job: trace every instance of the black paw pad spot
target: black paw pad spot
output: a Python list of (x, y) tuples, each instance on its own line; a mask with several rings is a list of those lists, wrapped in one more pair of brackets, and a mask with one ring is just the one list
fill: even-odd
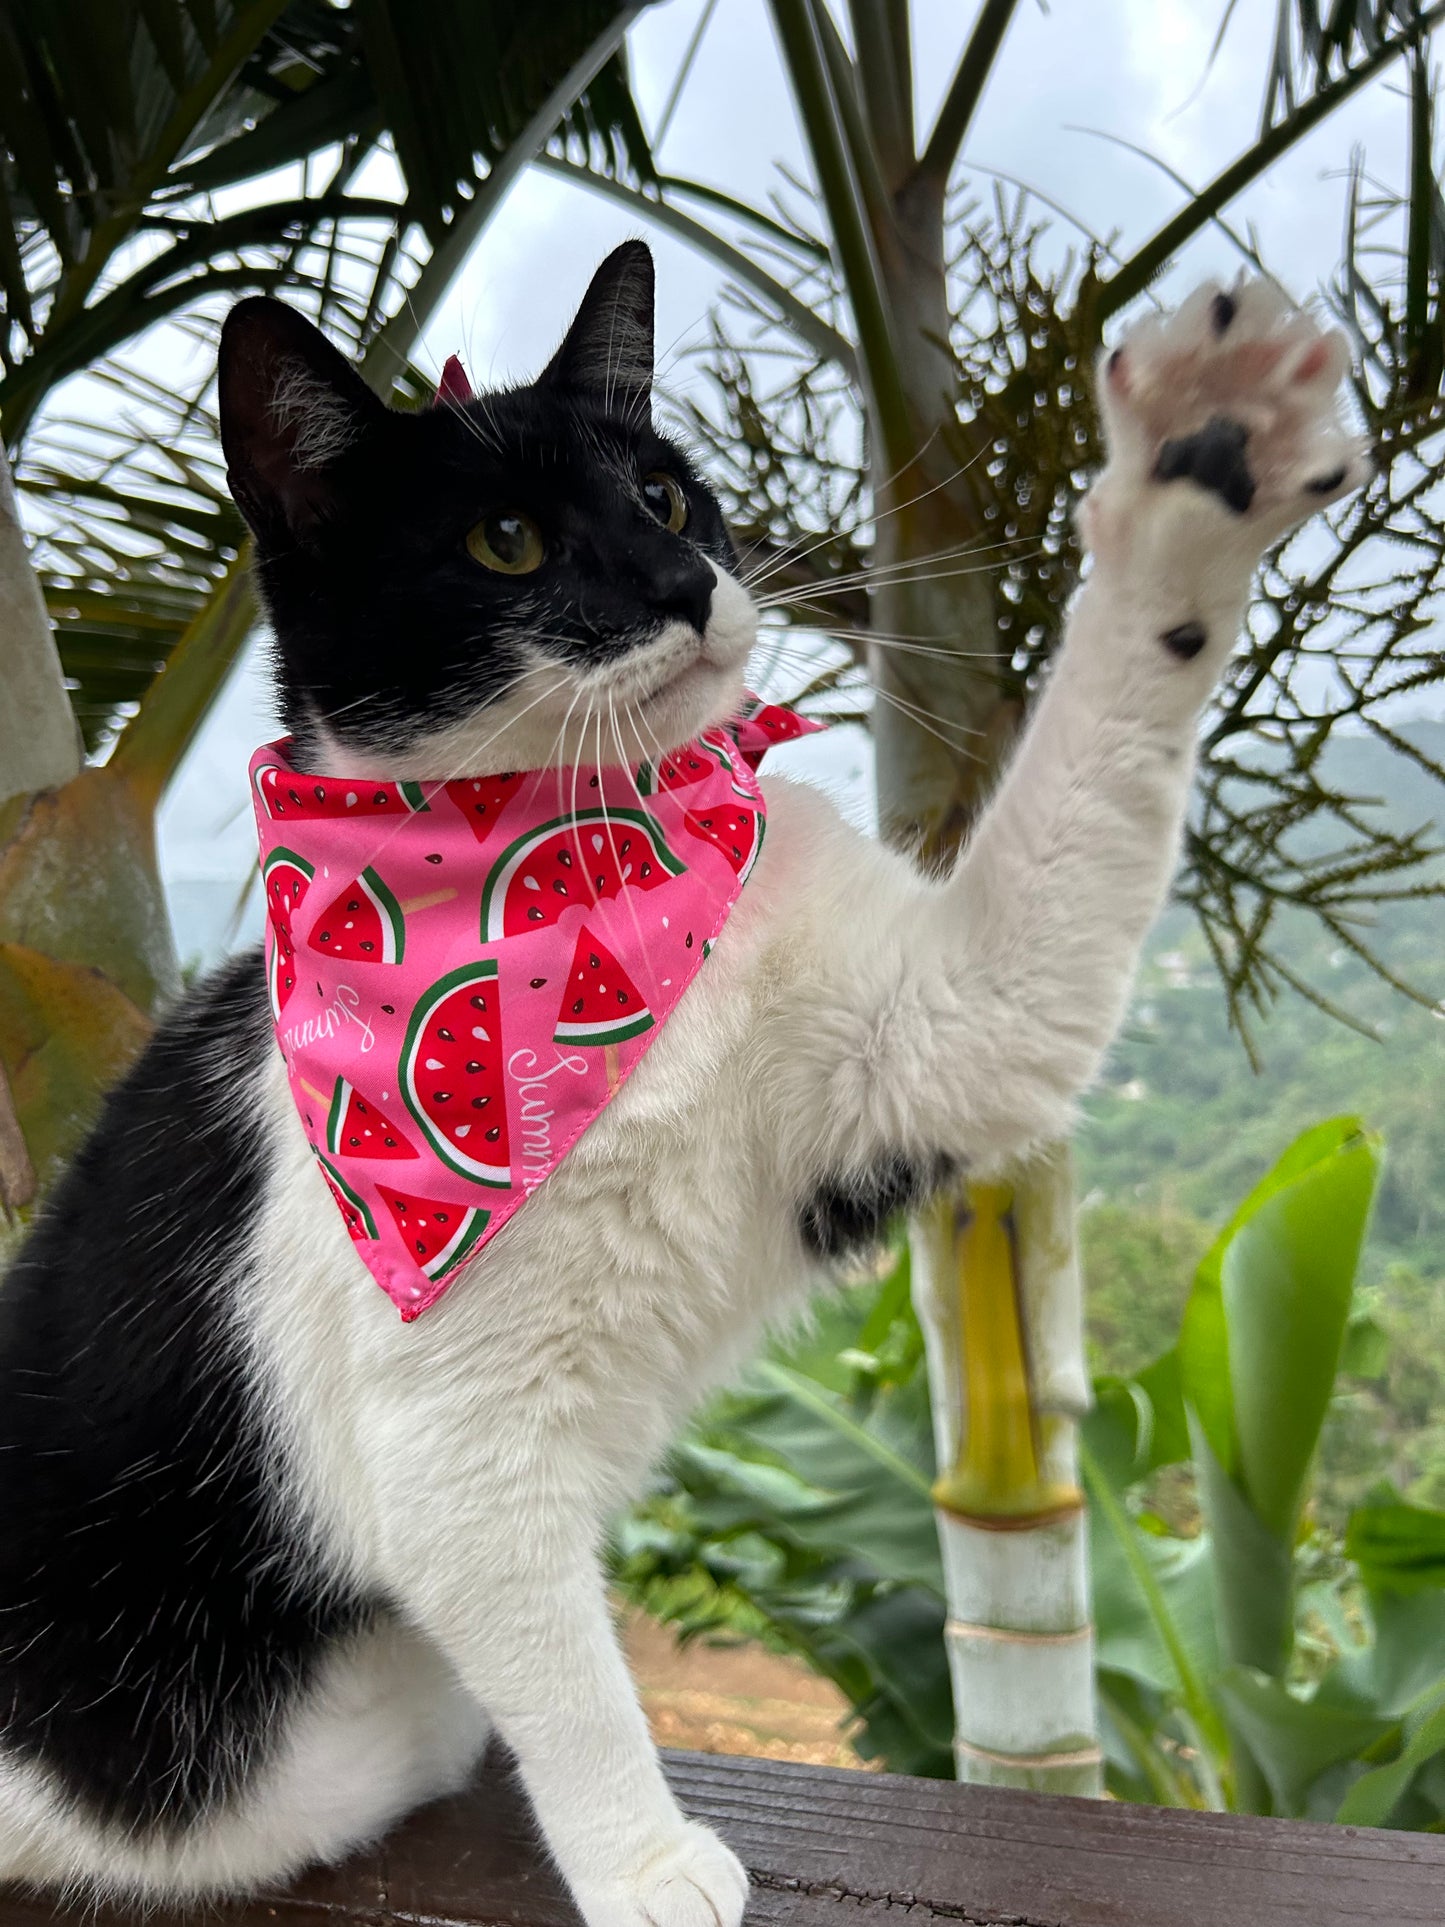
[(1211, 321), (1216, 335), (1223, 335), (1235, 318), (1237, 311), (1237, 304), (1233, 297), (1226, 293), (1220, 292), (1213, 297), (1211, 304)]
[(1163, 443), (1154, 466), (1154, 479), (1164, 482), (1186, 478), (1217, 494), (1227, 507), (1241, 515), (1249, 509), (1257, 487), (1244, 458), (1250, 432), (1241, 424), (1224, 417), (1215, 417), (1196, 433)]
[(1306, 485), (1306, 492), (1322, 495), (1328, 494), (1339, 488), (1346, 478), (1347, 470), (1343, 465), (1326, 474), (1310, 480)]
[(1204, 648), (1208, 638), (1204, 625), (1196, 620), (1191, 620), (1162, 633), (1160, 640), (1164, 647), (1179, 660), (1186, 661), (1194, 659)]

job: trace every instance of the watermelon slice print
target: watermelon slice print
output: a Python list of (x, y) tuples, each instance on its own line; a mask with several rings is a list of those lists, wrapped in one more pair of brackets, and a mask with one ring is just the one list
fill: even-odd
[(341, 1211), (349, 1234), (354, 1242), (375, 1241), (377, 1237), (375, 1221), (365, 1201), (354, 1191), (341, 1174), (328, 1160), (316, 1153), (318, 1165)]
[(711, 774), (719, 766), (731, 776), (732, 765), (725, 750), (703, 738), (664, 757), (656, 763), (644, 762), (637, 769), (637, 784), (640, 794), (644, 796), (670, 792), (693, 786)]
[(687, 811), (684, 816), (685, 826), (690, 833), (709, 843), (724, 856), (741, 882), (746, 881), (753, 868), (762, 845), (765, 821), (760, 812), (750, 806), (729, 802), (702, 812)]
[(484, 842), (491, 834), (502, 812), (526, 780), (526, 772), (454, 780), (445, 784), (446, 794), (466, 818), (477, 842)]
[(317, 917), (308, 940), (311, 948), (342, 961), (400, 963), (405, 947), (405, 918), (399, 903), (380, 875), (369, 866), (343, 888)]
[(762, 703), (744, 712), (744, 720), (753, 727), (763, 730), (774, 743), (796, 740), (808, 732), (806, 722), (793, 711), (768, 703)]
[(294, 940), (289, 926), (278, 926), (273, 920), (271, 924), (271, 942), (268, 966), (268, 985), (273, 1019), (279, 1023), (296, 985)]
[(304, 900), (308, 887), (314, 876), (314, 867), (298, 854), (278, 845), (265, 860), (262, 872), (268, 909), (275, 927), (290, 929), (296, 911)]
[(449, 972), (419, 998), (408, 1025), (399, 1072), (404, 1101), (434, 1151), (452, 1171), (495, 1189), (511, 1186), (511, 1171), (503, 1073), (502, 1020), (496, 960), (484, 959)]
[(625, 888), (649, 891), (687, 868), (668, 848), (660, 828), (651, 816), (639, 811), (595, 809), (553, 820), (513, 842), (500, 856), (483, 887), (480, 936), (484, 944), (556, 924), (567, 909), (577, 903), (587, 907), (616, 896)]
[(414, 782), (392, 783), (315, 777), (284, 771), (274, 764), (264, 764), (255, 771), (253, 781), (262, 804), (271, 819), (314, 819), (353, 816), (397, 816), (427, 811), (430, 806), (421, 785)]
[(607, 947), (584, 927), (577, 944), (554, 1035), (557, 1043), (592, 1045), (618, 1044), (652, 1027), (655, 1020), (640, 993)]
[(295, 987), (293, 918), (304, 899), (314, 875), (313, 866), (294, 852), (278, 846), (264, 861), (262, 872), (272, 938), (268, 964), (268, 986), (273, 1017), (278, 1023)]
[(380, 1107), (362, 1098), (345, 1078), (337, 1077), (326, 1128), (327, 1149), (331, 1154), (363, 1159), (400, 1160), (417, 1158), (419, 1154), (407, 1138), (387, 1117)]
[(491, 1216), (488, 1210), (423, 1198), (414, 1193), (396, 1193), (378, 1184), (378, 1194), (389, 1211), (407, 1248), (426, 1277), (435, 1281), (464, 1262), (480, 1241)]

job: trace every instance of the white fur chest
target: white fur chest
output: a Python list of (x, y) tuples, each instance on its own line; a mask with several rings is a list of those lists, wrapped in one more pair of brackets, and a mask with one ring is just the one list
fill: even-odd
[(797, 1171), (779, 1136), (793, 1105), (779, 1101), (779, 1081), (797, 1076), (796, 991), (817, 974), (817, 932), (836, 918), (839, 891), (852, 896), (873, 851), (818, 794), (771, 784), (768, 837), (758, 865), (708, 963), (620, 1092), (541, 1187), (428, 1314), (406, 1327), (358, 1261), (336, 1210), (318, 1178), (277, 1057), (263, 1076), (276, 1161), (242, 1299), (274, 1415), (314, 1510), (365, 1564), (384, 1563), (407, 1480), (419, 1473), (486, 1483), (547, 1440), (569, 1441), (568, 1473), (597, 1517), (634, 1491), (683, 1414), (755, 1348), (760, 1326), (793, 1310), (821, 1275), (797, 1239)]

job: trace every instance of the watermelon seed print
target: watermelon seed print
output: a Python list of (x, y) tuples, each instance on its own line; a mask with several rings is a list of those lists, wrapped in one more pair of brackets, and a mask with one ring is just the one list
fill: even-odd
[(510, 1188), (511, 1176), (504, 1091), (500, 991), (495, 960), (484, 959), (449, 972), (419, 998), (407, 1028), (399, 1072), (403, 1099), (434, 1151), (452, 1171), (489, 1187)]
[(262, 870), (271, 934), (268, 985), (272, 1014), (278, 1023), (295, 987), (293, 920), (314, 878), (314, 868), (307, 860), (292, 851), (278, 846), (265, 860)]
[(559, 1044), (614, 1046), (651, 1028), (656, 1020), (635, 986), (609, 949), (585, 927), (580, 932), (553, 1038)]
[(464, 1262), (481, 1240), (491, 1215), (487, 1210), (397, 1193), (379, 1184), (376, 1190), (392, 1216), (398, 1232), (409, 1251), (413, 1252), (419, 1271), (434, 1282)]
[[(556, 923), (573, 902), (589, 907), (628, 888), (649, 890), (687, 868), (668, 846), (658, 823), (644, 812), (622, 809), (606, 811), (590, 809), (546, 823), (513, 842), (498, 859), (486, 881), (482, 894), (481, 937), (484, 944)], [(577, 874), (579, 863), (586, 866), (581, 880)]]
[(643, 797), (693, 787), (720, 768), (731, 777), (732, 764), (726, 750), (704, 737), (656, 761), (644, 761), (636, 770), (636, 786)]
[(274, 820), (290, 817), (309, 819), (342, 817), (348, 815), (410, 815), (430, 810), (423, 788), (415, 782), (387, 783), (358, 788), (344, 780), (309, 779), (308, 791), (297, 787), (304, 779), (287, 780), (278, 766), (267, 763), (256, 770), (253, 779), (258, 796), (268, 816)]
[(400, 963), (405, 952), (405, 918), (401, 904), (376, 870), (368, 867), (348, 883), (317, 917), (308, 941), (311, 947), (338, 960), (356, 962)]
[(416, 1158), (420, 1155), (407, 1138), (377, 1106), (362, 1098), (345, 1077), (337, 1077), (329, 1109), (326, 1137), (327, 1149), (331, 1154), (362, 1159), (398, 1160)]
[(268, 989), (273, 1018), (279, 1023), (283, 1012), (296, 986), (294, 959), (295, 954), (294, 941), (289, 925), (279, 926), (273, 919), (270, 926), (271, 942), (268, 972)]
[(737, 876), (739, 883), (745, 882), (751, 873), (763, 843), (765, 820), (760, 810), (738, 804), (726, 804), (701, 812), (686, 811), (683, 823), (690, 834), (708, 843), (724, 857)]
[(265, 859), (262, 872), (269, 913), (277, 926), (284, 924), (289, 930), (296, 911), (300, 906), (314, 877), (314, 868), (303, 856), (278, 845)]
[(466, 819), (477, 841), (483, 843), (491, 834), (495, 823), (525, 780), (526, 772), (506, 772), (495, 776), (452, 780), (445, 785), (446, 795)]

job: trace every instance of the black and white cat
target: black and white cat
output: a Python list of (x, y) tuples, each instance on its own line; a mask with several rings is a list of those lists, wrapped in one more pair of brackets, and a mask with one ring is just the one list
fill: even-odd
[[(954, 1165), (987, 1168), (1065, 1133), (1123, 1013), (1136, 954), (1174, 865), (1199, 712), (1231, 650), (1260, 551), (1314, 508), (1361, 483), (1369, 461), (1336, 412), (1347, 348), (1256, 281), (1141, 324), (1101, 369), (1100, 397), (1112, 452), (1083, 515), (1093, 562), (1061, 656), (1009, 773), (952, 877), (936, 883), (846, 826), (820, 793), (771, 778), (768, 843), (713, 955), (634, 1075), (555, 1172), (433, 1311), (405, 1328), (363, 1268), (319, 1179), (276, 1052), (257, 954), (231, 961), (168, 1016), (51, 1197), (0, 1294), (0, 1877), (162, 1895), (248, 1889), (340, 1855), (467, 1776), (494, 1730), (506, 1740), (588, 1927), (737, 1927), (747, 1882), (733, 1853), (679, 1811), (663, 1779), (614, 1636), (598, 1556), (604, 1530), (700, 1394), (735, 1369), (764, 1327), (820, 1282), (835, 1251)], [(652, 265), (635, 241), (603, 264), (560, 351), (534, 385), (415, 415), (388, 412), (313, 327), (273, 300), (243, 301), (223, 333), (219, 400), (232, 489), (252, 528), (275, 635), (276, 685), (299, 765), (341, 775), (427, 778), (593, 760), (603, 714), (617, 718), (619, 760), (683, 741), (734, 712), (756, 623), (716, 502), (685, 456), (651, 427)], [(534, 529), (542, 561), (517, 574), (475, 560), (478, 525), (496, 554)]]

